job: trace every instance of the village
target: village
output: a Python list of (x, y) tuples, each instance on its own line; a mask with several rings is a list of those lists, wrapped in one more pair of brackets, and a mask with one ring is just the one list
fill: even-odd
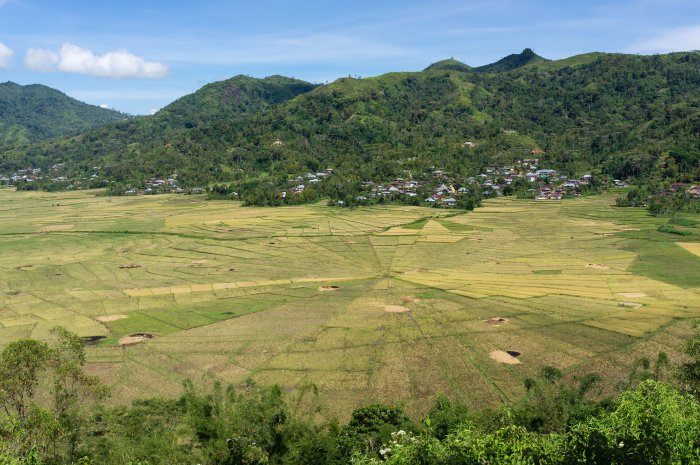
[[(520, 159), (508, 166), (491, 166), (478, 175), (464, 178), (455, 176), (446, 170), (433, 168), (431, 172), (414, 177), (408, 171), (405, 178), (400, 177), (384, 182), (366, 181), (362, 183), (362, 192), (354, 199), (359, 203), (372, 203), (386, 199), (399, 200), (403, 199), (415, 204), (424, 204), (447, 208), (456, 207), (461, 196), (478, 194), (485, 198), (506, 195), (512, 195), (524, 191), (525, 197), (540, 200), (560, 200), (566, 196), (580, 196), (584, 186), (589, 186), (593, 180), (593, 175), (587, 174), (577, 178), (570, 178), (552, 169), (539, 169), (540, 159)], [(303, 193), (311, 185), (318, 185), (334, 173), (332, 168), (318, 173), (307, 173), (294, 179), (290, 188), (281, 192), (282, 198)], [(621, 187), (629, 186), (627, 182), (616, 180), (614, 186)], [(519, 189), (513, 188), (519, 183)]]
[[(464, 177), (456, 176), (447, 170), (434, 167), (429, 171), (416, 175), (405, 170), (405, 177), (399, 177), (386, 181), (364, 181), (353, 202), (358, 205), (394, 201), (448, 208), (458, 207), (461, 198), (475, 195), (487, 198), (505, 195), (515, 195), (540, 201), (555, 201), (579, 196), (584, 192), (590, 190), (595, 178), (591, 173), (577, 177), (570, 177), (550, 168), (542, 168), (539, 158), (524, 158), (507, 165), (493, 165), (474, 176)], [(0, 176), (0, 184), (12, 185), (22, 190), (38, 189), (41, 184), (45, 190), (79, 190), (107, 186), (110, 195), (138, 196), (170, 193), (175, 194), (205, 194), (209, 190), (205, 187), (186, 187), (179, 186), (177, 172), (165, 177), (146, 178), (138, 187), (117, 187), (113, 181), (108, 181), (101, 176), (99, 166), (93, 167), (92, 175), (75, 178), (66, 176), (64, 164), (56, 164), (45, 173), (41, 168), (29, 168), (17, 171), (9, 175)], [(315, 173), (309, 172), (290, 179), (288, 188), (279, 192), (282, 198), (288, 200), (303, 193), (312, 186), (318, 188), (334, 175), (334, 168), (329, 168)], [(683, 192), (700, 199), (700, 186), (686, 183), (673, 183), (667, 195)], [(623, 180), (612, 180), (612, 187), (629, 187), (628, 182)], [(337, 201), (338, 205), (343, 205), (345, 201)]]

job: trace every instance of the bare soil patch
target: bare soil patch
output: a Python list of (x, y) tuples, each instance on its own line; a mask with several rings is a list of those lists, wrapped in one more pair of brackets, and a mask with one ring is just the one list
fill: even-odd
[(120, 338), (119, 343), (120, 346), (131, 345), (140, 343), (156, 338), (156, 334), (144, 332), (142, 333), (134, 333), (124, 337)]
[(409, 296), (405, 296), (401, 298), (401, 299), (404, 304), (411, 303), (416, 303), (420, 302), (420, 299), (416, 297)]
[(128, 318), (128, 316), (126, 315), (121, 314), (118, 314), (114, 315), (109, 315), (97, 317), (94, 319), (97, 321), (105, 323), (106, 322), (110, 322)]
[(647, 297), (647, 294), (640, 292), (628, 292), (624, 293), (618, 293), (620, 296), (628, 298), (636, 298)]
[(391, 313), (402, 313), (410, 311), (407, 307), (398, 305), (385, 305), (384, 308), (385, 311)]
[(34, 266), (33, 264), (26, 264), (28, 265), (22, 265), (15, 268), (18, 270), (25, 270)]
[(510, 321), (506, 318), (500, 317), (494, 317), (483, 320), (485, 323), (490, 325), (499, 326), (508, 322)]
[(122, 265), (118, 267), (121, 269), (132, 269), (141, 268), (142, 266), (143, 265), (133, 264), (125, 264), (127, 265)]
[(516, 357), (509, 354), (509, 352), (503, 351), (492, 351), (490, 354), (490, 358), (500, 363), (509, 364), (513, 365), (522, 363)]
[(585, 266), (592, 269), (605, 270), (609, 269), (609, 267), (607, 266), (596, 264), (589, 264)]
[(322, 291), (336, 291), (340, 289), (340, 286), (332, 285), (328, 286), (323, 286), (319, 287), (319, 290)]
[(200, 260), (195, 260), (191, 261), (191, 265), (201, 265), (207, 263), (207, 260), (205, 259), (198, 259)]

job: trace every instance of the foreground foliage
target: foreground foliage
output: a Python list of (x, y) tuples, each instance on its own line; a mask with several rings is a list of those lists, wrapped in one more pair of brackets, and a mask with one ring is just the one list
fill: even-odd
[[(635, 371), (630, 379), (647, 378), (614, 400), (594, 401), (585, 394), (601, 380), (594, 376), (584, 377), (574, 389), (561, 383), (561, 372), (551, 367), (544, 367), (539, 378), (527, 381), (531, 393), (523, 402), (507, 410), (474, 414), (440, 396), (422, 424), (414, 424), (399, 407), (372, 404), (355, 410), (347, 424), (313, 422), (317, 392), (309, 385), (293, 396), (285, 396), (278, 387), (260, 388), (250, 385), (237, 390), (218, 386), (210, 393), (199, 392), (190, 381), (184, 383), (185, 393), (178, 400), (152, 399), (134, 402), (132, 406), (79, 408), (89, 394), (92, 399), (104, 393), (95, 379), (84, 375), (81, 339), (58, 327), (53, 345), (29, 339), (13, 342), (0, 355), (0, 404), (4, 411), (0, 432), (0, 465), (80, 464), (144, 464), (200, 463), (229, 465), (252, 464), (335, 464), (376, 465), (381, 463), (402, 465), (511, 464), (553, 465), (596, 464), (694, 464), (700, 462), (700, 403), (694, 395), (699, 381), (695, 368), (699, 361), (696, 336), (685, 347), (692, 361), (679, 368), (687, 392), (659, 380), (660, 369)], [(52, 398), (39, 399), (42, 388)]]

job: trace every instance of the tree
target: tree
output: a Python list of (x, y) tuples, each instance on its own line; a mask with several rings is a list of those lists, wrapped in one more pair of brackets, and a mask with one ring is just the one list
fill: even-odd
[(85, 357), (83, 339), (63, 328), (58, 327), (51, 330), (53, 338), (51, 344), (31, 339), (20, 339), (9, 344), (0, 354), (0, 406), (5, 414), (0, 425), (0, 448), (9, 459), (36, 455), (38, 460), (44, 458), (72, 460), (76, 458), (76, 451), (84, 418), (81, 411), (86, 405), (85, 400), (102, 400), (108, 393), (96, 377), (86, 375), (84, 371)]
[(686, 391), (691, 393), (700, 399), (700, 334), (698, 334), (685, 343), (684, 348), (684, 352), (692, 359), (680, 366), (677, 375), (683, 386)]

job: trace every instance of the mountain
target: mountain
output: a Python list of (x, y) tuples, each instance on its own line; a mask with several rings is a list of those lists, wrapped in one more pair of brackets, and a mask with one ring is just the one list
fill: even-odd
[[(542, 163), (572, 175), (597, 169), (616, 177), (647, 175), (659, 169), (662, 160), (674, 159), (663, 171), (670, 177), (700, 177), (700, 52), (647, 56), (612, 54), (585, 55), (558, 62), (543, 61), (526, 52), (523, 60), (509, 60), (504, 66), (528, 63), (502, 72), (468, 72), (436, 68), (419, 72), (391, 73), (366, 79), (343, 78), (323, 87), (279, 77), (257, 80), (240, 76), (205, 88), (168, 106), (156, 115), (110, 125), (62, 140), (40, 143), (27, 148), (9, 148), (0, 155), (0, 168), (44, 166), (65, 161), (79, 172), (90, 166), (103, 165), (106, 178), (126, 181), (178, 172), (184, 185), (204, 185), (214, 181), (241, 182), (263, 179), (284, 184), (288, 177), (332, 166), (338, 179), (377, 180), (423, 172), (437, 165), (458, 174), (472, 175), (487, 164), (527, 157), (532, 150), (543, 151)], [(465, 149), (464, 141), (474, 141), (479, 146)]]
[[(272, 76), (261, 79), (241, 75), (222, 81), (208, 84), (194, 93), (178, 99), (152, 116), (138, 117), (105, 126), (62, 140), (36, 144), (28, 149), (11, 149), (0, 155), (0, 170), (17, 169), (27, 165), (46, 167), (58, 162), (69, 162), (85, 170), (96, 164), (107, 165), (110, 175), (119, 179), (131, 176), (136, 168), (146, 163), (170, 172), (177, 170), (177, 166), (194, 161), (194, 154), (207, 154), (216, 158), (209, 148), (217, 142), (206, 140), (213, 135), (210, 128), (213, 124), (219, 127), (233, 124), (243, 118), (258, 114), (315, 88), (315, 84), (287, 77)], [(173, 144), (186, 148), (187, 155), (172, 149)]]
[(86, 104), (70, 97), (57, 90), (39, 84), (22, 86), (12, 82), (0, 83), (0, 143), (19, 143), (32, 142), (70, 135), (112, 122), (125, 119), (127, 115), (116, 111)]
[(511, 54), (494, 63), (474, 68), (475, 71), (486, 73), (496, 73), (510, 71), (532, 63), (544, 62), (549, 61), (537, 55), (531, 48), (526, 48), (519, 54)]
[(204, 124), (222, 119), (229, 120), (263, 112), (273, 106), (287, 101), (301, 94), (314, 89), (316, 85), (300, 80), (276, 75), (258, 79), (243, 75), (239, 75), (232, 78), (206, 85), (194, 93), (181, 98), (164, 108), (154, 118), (159, 121), (165, 121), (171, 125), (184, 125), (190, 127), (199, 124)]
[(451, 59), (442, 60), (432, 64), (423, 71), (439, 70), (458, 71), (467, 72), (472, 70), (471, 67), (457, 60), (450, 58)]

